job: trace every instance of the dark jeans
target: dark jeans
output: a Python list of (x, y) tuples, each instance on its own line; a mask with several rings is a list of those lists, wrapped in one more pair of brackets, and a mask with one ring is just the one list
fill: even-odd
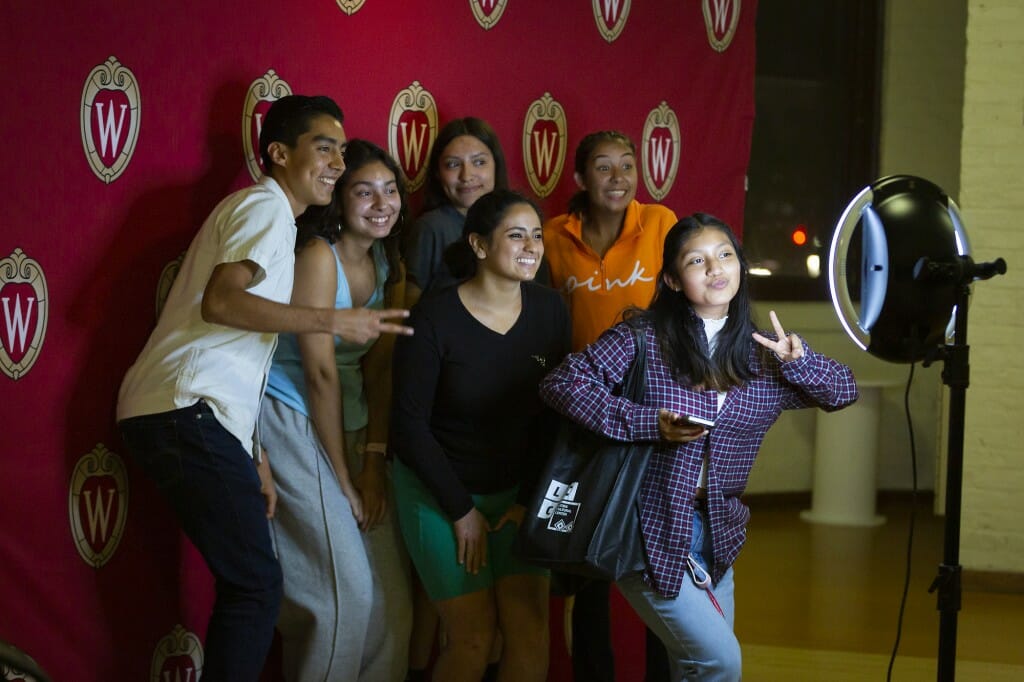
[(204, 656), (203, 681), (235, 680), (249, 682), (258, 680), (272, 640), (282, 595), (282, 574), (272, 546), (258, 474), (250, 456), (235, 437), (219, 423), (206, 403), (201, 401), (192, 406), (168, 412), (131, 418), (118, 423), (127, 449), (166, 496), (185, 532), (204, 558), (216, 581), (216, 599), (208, 626)]
[[(579, 589), (574, 597), (573, 618), (573, 672), (575, 682), (615, 682), (614, 656), (611, 643), (609, 601), (610, 583), (590, 579)], [(645, 628), (646, 632), (645, 654), (646, 662), (645, 682), (667, 682), (670, 678), (668, 656), (664, 645), (650, 629)]]

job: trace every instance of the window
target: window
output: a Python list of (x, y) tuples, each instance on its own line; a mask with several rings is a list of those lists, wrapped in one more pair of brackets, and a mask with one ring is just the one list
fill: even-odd
[(765, 0), (759, 3), (756, 24), (757, 50), (754, 124), (743, 234), (744, 247), (752, 269), (751, 290), (759, 300), (827, 300), (828, 251), (833, 229), (845, 205), (858, 191), (876, 178), (878, 165), (878, 114), (882, 12), (880, 0)]

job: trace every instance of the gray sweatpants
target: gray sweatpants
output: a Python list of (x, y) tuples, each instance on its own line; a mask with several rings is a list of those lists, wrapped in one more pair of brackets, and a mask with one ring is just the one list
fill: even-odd
[[(366, 534), (360, 531), (310, 419), (267, 395), (260, 411), (260, 436), (269, 456), (279, 498), (271, 529), (284, 575), (284, 595), (278, 627), (282, 637), (284, 674), (288, 682), (397, 682), (403, 680), (407, 667), (407, 650), (412, 617), (409, 565), (400, 537), (393, 502), (384, 521)], [(361, 472), (364, 431), (346, 432), (346, 450), (351, 475)]]

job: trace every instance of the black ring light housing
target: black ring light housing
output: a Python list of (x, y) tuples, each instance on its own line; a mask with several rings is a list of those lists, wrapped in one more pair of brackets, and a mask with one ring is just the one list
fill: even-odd
[[(845, 209), (834, 232), (829, 254), (829, 290), (835, 310), (846, 332), (860, 348), (890, 362), (909, 363), (924, 359), (930, 351), (952, 337), (958, 283), (931, 276), (932, 264), (957, 262), (960, 257), (969, 255), (969, 248), (957, 205), (939, 187), (924, 179), (906, 175), (895, 175), (879, 179), (858, 193)], [(859, 312), (849, 290), (859, 285)], [(860, 263), (849, 263), (852, 258), (860, 251)]]

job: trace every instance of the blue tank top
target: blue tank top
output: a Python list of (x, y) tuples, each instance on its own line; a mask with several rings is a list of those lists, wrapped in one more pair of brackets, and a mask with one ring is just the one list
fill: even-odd
[[(366, 427), (368, 421), (368, 410), (364, 387), (361, 360), (373, 343), (353, 344), (335, 336), (335, 358), (343, 398), (344, 430), (353, 431)], [(309, 417), (308, 397), (297, 339), (294, 334), (281, 334), (268, 377), (267, 394)], [(382, 242), (377, 241), (371, 246), (376, 270), (376, 282), (374, 290), (364, 307), (378, 309), (384, 308), (384, 284), (388, 275), (388, 265)], [(351, 293), (342, 264), (336, 250), (332, 248), (336, 262), (337, 286), (335, 302), (335, 309), (353, 308)]]

